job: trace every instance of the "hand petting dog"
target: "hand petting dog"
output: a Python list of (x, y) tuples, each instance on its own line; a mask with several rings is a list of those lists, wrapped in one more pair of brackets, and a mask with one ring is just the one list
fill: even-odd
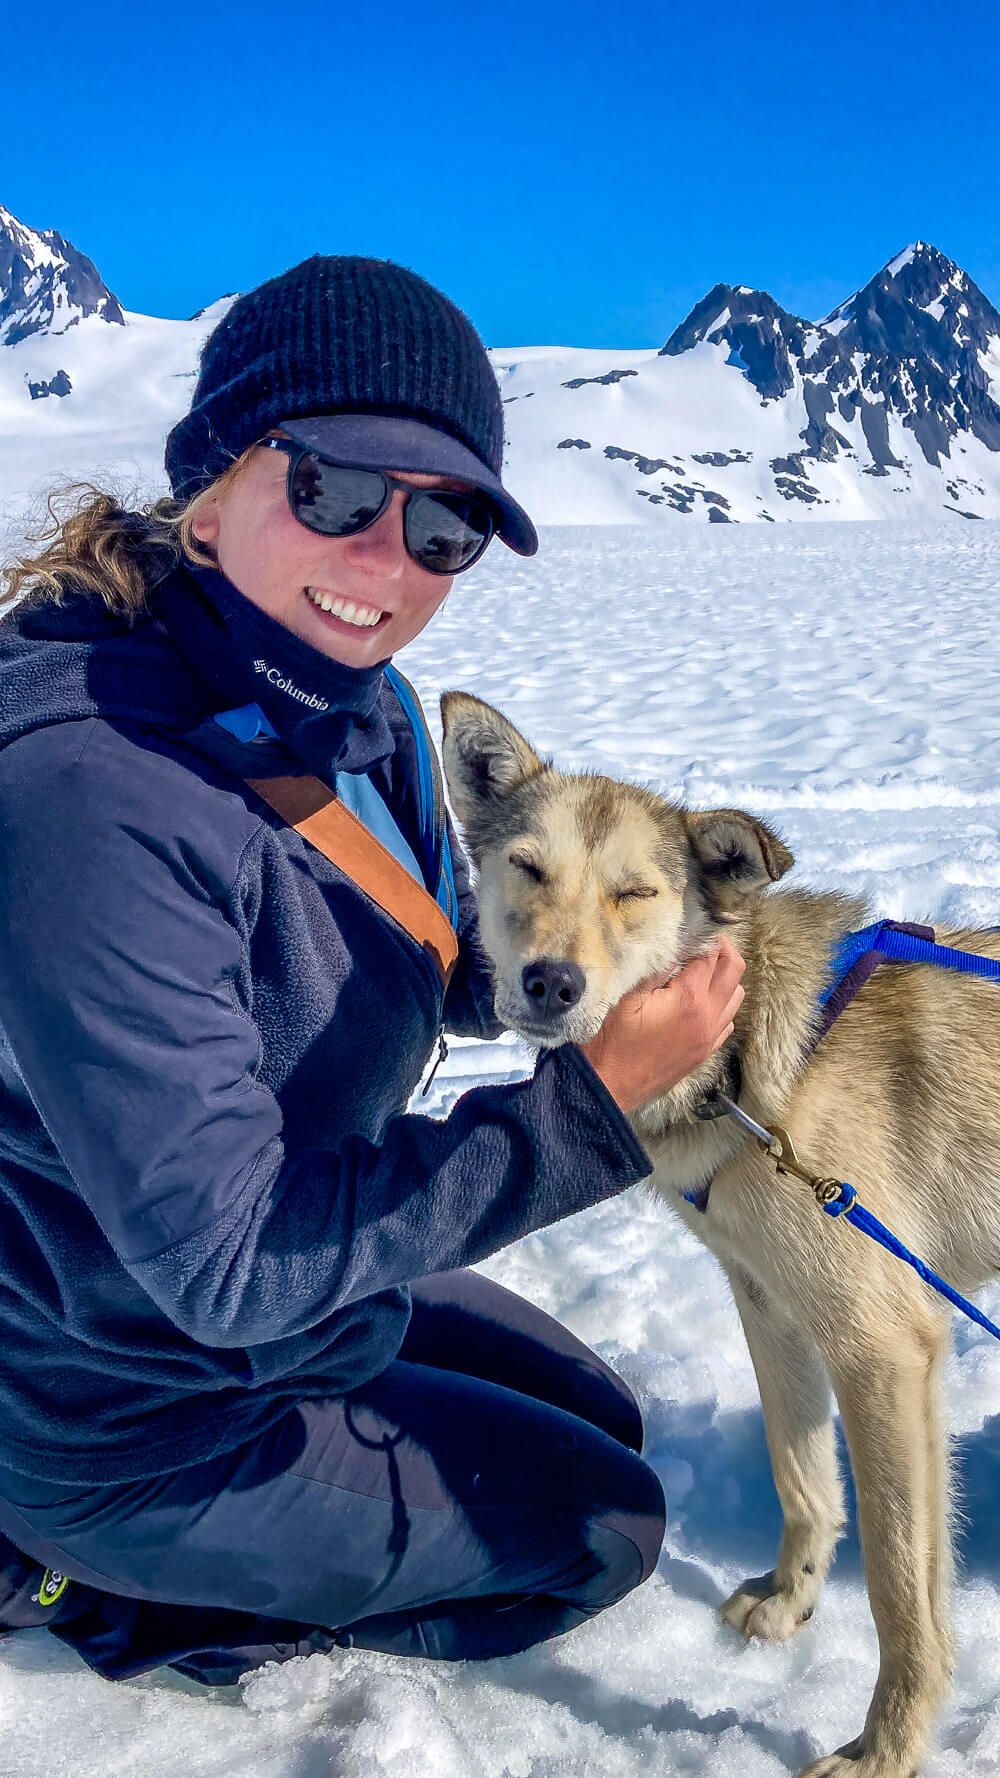
[(622, 1110), (629, 1113), (673, 1088), (711, 1057), (733, 1035), (735, 1018), (745, 994), (740, 981), (747, 965), (730, 940), (724, 936), (710, 952), (694, 958), (678, 972), (663, 972), (627, 992), (609, 1012), (596, 1036), (579, 1046)]

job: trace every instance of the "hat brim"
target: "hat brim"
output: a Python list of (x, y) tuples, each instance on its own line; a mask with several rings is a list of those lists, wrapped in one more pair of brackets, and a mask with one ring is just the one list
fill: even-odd
[(463, 480), (489, 496), (497, 535), (515, 552), (529, 557), (538, 550), (538, 536), (530, 519), (489, 468), (471, 450), (450, 435), (424, 422), (401, 416), (358, 414), (338, 414), (292, 418), (276, 423), (294, 441), (319, 452), (346, 467), (389, 470), (445, 476)]

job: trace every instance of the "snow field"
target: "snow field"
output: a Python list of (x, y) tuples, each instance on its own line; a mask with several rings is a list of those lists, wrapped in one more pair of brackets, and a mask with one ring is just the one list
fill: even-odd
[[(548, 1309), (599, 1350), (637, 1390), (647, 1423), (646, 1455), (665, 1483), (670, 1519), (658, 1573), (645, 1587), (573, 1635), (508, 1661), (444, 1668), (351, 1651), (263, 1669), (235, 1691), (205, 1692), (164, 1671), (120, 1687), (99, 1680), (39, 1631), (0, 1642), (0, 1778), (407, 1778), (415, 1770), (445, 1778), (777, 1778), (860, 1731), (878, 1660), (853, 1532), (843, 1545), (817, 1617), (785, 1648), (743, 1643), (717, 1620), (716, 1607), (742, 1577), (773, 1565), (779, 1528), (755, 1383), (734, 1310), (712, 1257), (641, 1188), (506, 1249), (482, 1269)], [(456, 584), (444, 609), (402, 660), (434, 721), (437, 692), (459, 686), (495, 702), (559, 763), (639, 779), (697, 806), (735, 803), (766, 815), (793, 847), (800, 879), (870, 894), (874, 911), (897, 917), (1000, 923), (1000, 719), (993, 626), (1000, 566), (1000, 524), (934, 526), (585, 527), (544, 531), (540, 556), (526, 563), (498, 546)], [(1000, 1769), (1000, 1348), (957, 1317), (947, 1402), (958, 1445), (963, 1500), (956, 1687), (923, 1778), (974, 1778)], [(443, 1114), (469, 1084), (521, 1076), (531, 1060), (513, 1039), (456, 1045), (420, 1108)], [(1000, 1316), (1000, 1286), (983, 1295), (986, 1312)]]

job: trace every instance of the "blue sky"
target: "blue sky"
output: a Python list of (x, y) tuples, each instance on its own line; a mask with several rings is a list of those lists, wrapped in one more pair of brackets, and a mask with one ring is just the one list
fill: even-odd
[(6, 122), (0, 165), (0, 201), (32, 227), (56, 227), (91, 257), (127, 309), (183, 317), (229, 290), (249, 288), (314, 251), (371, 253), (410, 264), (462, 304), (490, 346), (541, 343), (624, 346), (658, 345), (716, 280), (755, 284), (805, 316), (823, 315), (913, 237), (929, 239), (961, 263), (1000, 307), (1000, 129), (994, 77), (997, 7), (977, 0), (955, 9), (889, 0), (827, 8), (743, 0), (633, 5), (616, 21), (607, 0), (402, 5), (310, 0), (171, 1), (148, 25), (133, 1), (104, 0), (94, 9), (54, 0), (42, 10), (11, 8), (4, 31)]

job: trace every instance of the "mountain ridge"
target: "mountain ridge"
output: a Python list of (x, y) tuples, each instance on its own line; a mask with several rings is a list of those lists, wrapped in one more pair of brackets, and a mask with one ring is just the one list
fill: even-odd
[[(740, 284), (716, 283), (657, 348), (622, 352), (540, 347), (490, 351), (506, 408), (508, 477), (539, 523), (655, 521), (677, 515), (716, 522), (818, 517), (881, 518), (948, 512), (968, 517), (1000, 517), (1000, 313), (964, 270), (927, 241), (912, 242), (820, 321), (797, 316), (766, 291)], [(133, 438), (133, 458), (159, 478), (163, 434), (185, 408), (202, 340), (235, 298), (232, 292), (211, 301), (185, 322), (143, 316), (125, 311), (91, 260), (56, 230), (30, 230), (0, 204), (0, 403), (13, 466), (61, 447), (87, 465), (88, 426), (105, 459)], [(10, 481), (0, 447), (0, 495)]]

